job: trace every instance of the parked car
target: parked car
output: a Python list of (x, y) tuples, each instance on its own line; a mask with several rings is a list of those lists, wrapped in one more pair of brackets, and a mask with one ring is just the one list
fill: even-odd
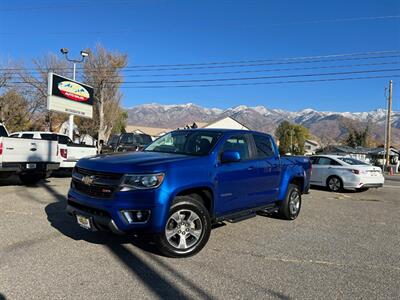
[(375, 166), (369, 165), (361, 161), (349, 157), (333, 155), (320, 155), (311, 157), (312, 167), (311, 185), (325, 186), (330, 190), (336, 192), (346, 189), (355, 189), (359, 191), (367, 190), (370, 188), (378, 188), (383, 186), (384, 182), (384, 177), (380, 168)]
[(120, 135), (118, 134), (114, 134), (116, 135), (112, 135), (107, 142), (108, 143), (105, 143), (101, 149), (101, 152), (104, 153), (108, 153), (115, 152), (116, 149), (120, 138)]
[(74, 143), (67, 135), (49, 132), (39, 131), (28, 131), (24, 132), (16, 132), (11, 134), (10, 137), (29, 138), (47, 140), (58, 141), (58, 145), (60, 166), (61, 169), (72, 169), (75, 165), (78, 160), (84, 157), (96, 155), (97, 154), (97, 150), (95, 146)]
[(148, 134), (127, 133), (123, 133), (120, 137), (116, 146), (115, 151), (118, 152), (136, 151), (140, 151), (142, 150), (149, 145), (152, 141), (151, 136), (147, 135)]
[(203, 248), (209, 239), (212, 224), (222, 221), (236, 222), (255, 216), (257, 212), (276, 213), (288, 220), (296, 219), (300, 211), (302, 194), (308, 192), (311, 164), (307, 157), (280, 157), (276, 144), (270, 135), (253, 131), (213, 129), (190, 129), (170, 132), (156, 140), (143, 151), (99, 156), (79, 160), (73, 172), (71, 186), (68, 193), (67, 212), (76, 218), (78, 224), (87, 229), (94, 230), (110, 230), (115, 233), (148, 233), (154, 235), (162, 253), (174, 257), (183, 257), (195, 254)]
[(19, 139), (9, 137), (8, 132), (5, 127), (5, 126), (0, 123), (0, 178), (6, 178), (16, 173), (24, 184), (34, 184), (43, 178), (44, 178), (53, 170), (58, 169), (60, 164), (57, 151), (58, 144), (57, 141), (39, 140), (24, 137)]

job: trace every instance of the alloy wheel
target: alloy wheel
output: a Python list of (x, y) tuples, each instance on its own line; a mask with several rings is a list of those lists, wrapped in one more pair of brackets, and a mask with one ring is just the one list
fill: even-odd
[(188, 249), (192, 247), (200, 241), (203, 231), (203, 225), (201, 220), (199, 216), (194, 212), (186, 209), (182, 209), (172, 214), (169, 218), (166, 225), (165, 230), (165, 236), (169, 244), (175, 248), (180, 250), (184, 250)]

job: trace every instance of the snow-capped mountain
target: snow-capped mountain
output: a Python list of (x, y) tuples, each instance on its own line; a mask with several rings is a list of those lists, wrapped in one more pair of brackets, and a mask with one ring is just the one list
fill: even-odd
[[(127, 109), (128, 115), (128, 124), (167, 128), (175, 128), (196, 122), (210, 122), (228, 116), (233, 117), (247, 126), (253, 129), (273, 133), (280, 122), (285, 120), (308, 127), (311, 133), (322, 140), (328, 142), (337, 141), (346, 135), (349, 127), (363, 128), (367, 125), (370, 127), (373, 137), (379, 141), (383, 141), (384, 127), (386, 120), (386, 111), (383, 109), (378, 109), (368, 112), (337, 112), (319, 111), (309, 108), (294, 112), (278, 109), (272, 109), (262, 106), (257, 106), (253, 107), (242, 105), (230, 108), (224, 110), (216, 108), (207, 108), (196, 105), (192, 103), (175, 105), (164, 105), (154, 103), (136, 106)], [(393, 135), (396, 143), (400, 138), (400, 112), (394, 112), (392, 116)]]

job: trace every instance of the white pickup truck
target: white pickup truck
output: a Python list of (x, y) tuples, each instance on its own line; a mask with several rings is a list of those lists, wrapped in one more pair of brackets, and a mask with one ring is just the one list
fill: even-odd
[(72, 169), (75, 165), (78, 160), (84, 157), (93, 156), (97, 154), (97, 150), (96, 147), (82, 144), (73, 143), (71, 139), (67, 135), (49, 132), (41, 131), (26, 131), (22, 132), (17, 132), (10, 134), (10, 137), (27, 138), (39, 139), (46, 140), (58, 141), (60, 154), (59, 158), (60, 164), (60, 169)]
[(34, 184), (47, 176), (50, 172), (59, 168), (58, 147), (58, 142), (54, 141), (30, 139), (23, 138), (19, 139), (9, 137), (8, 133), (5, 127), (0, 122), (0, 178), (6, 178), (14, 174), (18, 174), (23, 184)]

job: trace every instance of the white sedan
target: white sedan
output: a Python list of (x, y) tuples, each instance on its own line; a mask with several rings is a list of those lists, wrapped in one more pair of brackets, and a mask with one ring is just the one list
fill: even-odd
[(311, 185), (325, 186), (329, 188), (329, 190), (336, 192), (346, 189), (355, 189), (361, 191), (370, 188), (375, 188), (382, 187), (384, 183), (384, 177), (380, 168), (370, 165), (358, 160), (348, 157), (332, 155), (318, 155), (310, 158), (312, 165)]

